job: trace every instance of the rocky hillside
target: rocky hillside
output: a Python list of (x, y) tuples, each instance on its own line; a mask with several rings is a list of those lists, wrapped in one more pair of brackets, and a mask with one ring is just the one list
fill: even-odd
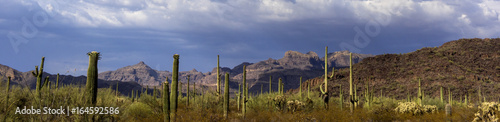
[[(36, 77), (32, 75), (31, 71), (25, 72), (21, 72), (17, 70), (7, 66), (3, 65), (0, 64), (0, 82), (4, 83), (5, 82), (7, 81), (7, 77), (10, 76), (12, 80), (11, 85), (13, 85), (23, 87), (27, 87), (33, 89), (36, 87)], [(113, 89), (114, 87), (115, 89), (116, 83), (119, 83), (119, 90), (122, 94), (127, 95), (125, 94), (130, 93), (131, 89), (138, 90), (142, 88), (138, 83), (134, 82), (127, 82), (113, 81), (99, 80), (98, 88), (109, 88), (111, 85)], [(59, 82), (61, 86), (64, 85), (77, 85), (83, 87), (85, 87), (86, 81), (86, 77), (84, 76), (79, 76), (77, 77), (65, 75), (60, 75)], [(55, 83), (57, 76), (52, 74), (49, 74), (44, 72), (43, 77), (49, 76), (49, 80), (53, 83)]]
[[(471, 99), (475, 100), (478, 99), (478, 89), (481, 88), (483, 96), (488, 100), (499, 100), (500, 96), (491, 96), (491, 94), (500, 92), (500, 38), (490, 39), (476, 39), (462, 39), (448, 42), (439, 47), (422, 48), (416, 51), (404, 54), (385, 54), (367, 58), (358, 63), (353, 65), (353, 78), (358, 90), (358, 94), (362, 94), (366, 84), (373, 88), (375, 94), (398, 98), (406, 98), (408, 91), (412, 96), (417, 96), (418, 83), (417, 79), (421, 79), (423, 92), (428, 96), (439, 97), (439, 87), (450, 88), (455, 101), (461, 98), (466, 94), (472, 95)], [(349, 67), (335, 72), (335, 78), (329, 81), (328, 87), (330, 94), (335, 97), (339, 95), (339, 85), (343, 85), (344, 96), (348, 96), (349, 84)], [(323, 82), (323, 77), (321, 76), (307, 81), (307, 84), (311, 83), (318, 92), (318, 85)], [(307, 87), (303, 85), (302, 89), (305, 90)], [(299, 91), (296, 89), (291, 92)]]
[[(245, 62), (232, 68), (224, 67), (221, 68), (221, 74), (230, 73), (231, 81), (236, 82), (242, 82), (242, 76), (243, 66), (247, 65), (247, 81), (251, 87), (258, 84), (258, 89), (252, 87), (249, 91), (260, 91), (260, 84), (269, 81), (269, 76), (273, 76), (273, 80), (277, 84), (278, 78), (282, 78), (285, 83), (285, 89), (296, 88), (298, 87), (299, 77), (302, 76), (304, 80), (307, 79), (316, 77), (322, 74), (324, 63), (324, 57), (320, 58), (315, 52), (309, 52), (305, 54), (294, 51), (287, 51), (283, 58), (277, 60), (275, 59), (270, 59), (254, 63)], [(126, 81), (134, 81), (144, 86), (146, 85), (151, 86), (156, 86), (165, 81), (166, 77), (171, 77), (171, 71), (158, 71), (151, 68), (143, 62), (131, 66), (127, 66), (116, 70), (103, 72), (99, 74), (99, 79), (107, 80)], [(210, 72), (203, 73), (197, 71), (194, 69), (190, 71), (180, 71), (180, 79), (184, 84), (187, 80), (187, 76), (190, 75), (190, 81), (207, 86), (216, 86), (216, 67)], [(339, 68), (348, 66), (348, 51), (341, 51), (328, 54), (329, 66)], [(373, 56), (366, 54), (354, 54), (353, 57), (356, 63), (357, 62), (364, 58)], [(232, 86), (232, 88), (237, 88), (237, 85)], [(277, 89), (277, 85), (274, 85), (275, 89)], [(268, 86), (263, 86), (268, 89)]]

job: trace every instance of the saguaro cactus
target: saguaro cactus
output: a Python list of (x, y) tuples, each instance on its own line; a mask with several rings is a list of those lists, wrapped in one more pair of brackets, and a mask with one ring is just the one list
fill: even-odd
[(448, 89), (449, 97), (448, 101), (449, 99), (449, 104), (452, 105), (452, 94), (449, 86)]
[(299, 82), (299, 95), (301, 99), (302, 97), (302, 91), (301, 93), (302, 89), (302, 76), (298, 79), (300, 79)]
[(57, 91), (59, 87), (59, 74), (58, 72), (56, 79), (56, 87), (55, 85)]
[(179, 91), (178, 90), (178, 80), (179, 62), (179, 56), (180, 55), (176, 54), (172, 57), (174, 58), (173, 66), (172, 81), (171, 90), (172, 88), (171, 95), (171, 99), (172, 105), (171, 103), (172, 110), (171, 117), (173, 121), (176, 121), (176, 116), (178, 100), (178, 96), (177, 96)]
[(44, 65), (44, 61), (45, 57), (42, 57), (40, 67), (36, 66), (35, 67), (35, 72), (32, 71), (31, 74), (32, 72), (33, 76), (37, 77), (36, 86), (36, 93), (38, 96), (39, 98), (40, 94), (40, 91), (42, 87), (41, 84), (42, 86), (42, 80)]
[(272, 76), (270, 76), (269, 83), (269, 93), (272, 93)]
[(343, 99), (344, 101), (343, 97), (343, 93), (342, 86), (340, 83), (340, 89), (339, 87), (340, 94), (339, 92), (340, 102), (340, 107), (342, 111), (343, 108)]
[(281, 88), (282, 86), (281, 87), (282, 81), (281, 77), (280, 79), (279, 77), (278, 88), (278, 93), (281, 94), (282, 94)]
[(227, 120), (228, 116), (229, 108), (229, 73), (226, 73), (225, 76), (225, 82), (224, 91), (225, 89), (224, 94), (224, 116)]
[(221, 80), (220, 82), (221, 79), (220, 78), (220, 74), (219, 59), (219, 55), (217, 55), (217, 90), (216, 88), (217, 95), (220, 95), (221, 90), (220, 92), (221, 87), (220, 89)]
[(421, 106), (422, 105), (423, 95), (422, 97), (421, 84), (420, 77), (418, 80), (418, 102)]
[(170, 102), (169, 85), (168, 80), (166, 80), (163, 84), (163, 95), (162, 100), (163, 98), (163, 110), (164, 122), (169, 122), (170, 120)]
[[(244, 91), (243, 95), (243, 99), (242, 103), (243, 102), (242, 109), (242, 113), (245, 117), (246, 109), (247, 95), (248, 95), (246, 91), (247, 90), (242, 90)], [(246, 79), (246, 65), (244, 65), (243, 68), (243, 89), (246, 89), (247, 88)]]
[(240, 110), (240, 105), (241, 107), (240, 103), (241, 105), (241, 84), (239, 84), (237, 96), (237, 109)]
[(326, 47), (325, 50), (325, 59), (324, 64), (325, 62), (324, 69), (325, 69), (324, 80), (325, 89), (323, 91), (322, 85), (324, 84), (320, 84), (320, 90), (326, 99), (327, 97), (328, 99), (328, 90), (327, 92), (328, 88), (327, 90), (328, 83), (328, 79), (333, 78), (334, 74), (334, 69), (332, 69), (332, 74), (329, 78), (327, 74), (328, 70), (328, 56), (327, 58), (328, 51), (328, 47)]
[(307, 97), (310, 99), (310, 87), (312, 84), (312, 82), (309, 82), (308, 87)]
[(133, 89), (131, 94), (132, 100), (133, 103), (135, 100), (135, 95), (134, 97), (135, 92), (134, 94), (135, 91)]
[(89, 96), (90, 94), (90, 98), (89, 98), (87, 103), (95, 106), (97, 98), (98, 78), (98, 61), (100, 58), (100, 53), (95, 51), (93, 51), (86, 54), (89, 56), (89, 65), (87, 75), (86, 91)]
[(8, 76), (7, 86), (5, 87), (7, 87), (6, 90), (6, 105), (5, 103), (6, 107), (5, 106), (6, 109), (6, 111), (9, 105), (9, 92), (10, 88), (11, 76)]
[(353, 74), (352, 70), (353, 72), (352, 67), (352, 53), (349, 54), (350, 64), (350, 73), (349, 78), (350, 76), (349, 80), (350, 88), (349, 87), (350, 103), (351, 103), (350, 106), (351, 112), (353, 112), (355, 106), (354, 103), (355, 105), (355, 100), (353, 92), (353, 81), (352, 74)]
[(188, 75), (187, 82), (187, 96), (186, 105), (189, 106), (190, 93), (189, 84), (190, 79), (190, 75)]
[(440, 97), (441, 103), (445, 103), (444, 102), (443, 96), (444, 98), (443, 91), (443, 87), (441, 85), (440, 90)]

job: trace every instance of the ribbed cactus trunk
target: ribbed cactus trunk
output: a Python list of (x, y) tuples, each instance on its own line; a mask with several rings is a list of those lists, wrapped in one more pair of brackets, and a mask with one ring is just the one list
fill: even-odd
[(35, 67), (35, 72), (32, 71), (33, 77), (34, 75), (37, 79), (36, 84), (36, 94), (38, 98), (41, 96), (40, 89), (41, 91), (42, 85), (42, 78), (43, 74), (44, 64), (45, 57), (42, 57), (40, 67), (36, 66)]
[(134, 94), (135, 90), (132, 90), (131, 96), (132, 98), (132, 102), (135, 102), (135, 95), (134, 97), (135, 93)]
[(169, 84), (167, 80), (163, 83), (163, 98), (162, 96), (163, 104), (163, 110), (164, 122), (170, 122), (170, 99), (169, 88)]
[(311, 99), (310, 98), (310, 87), (312, 84), (311, 80), (308, 85), (308, 87), (307, 98)]
[(447, 119), (446, 121), (451, 122), (452, 111), (452, 107), (451, 104), (446, 104), (445, 107), (446, 120)]
[(6, 102), (5, 105), (6, 105), (5, 109), (7, 110), (7, 109), (9, 105), (9, 92), (10, 88), (11, 76), (8, 76), (8, 80), (6, 86), (6, 100), (5, 98)]
[(282, 80), (283, 79), (279, 78), (279, 81), (278, 86), (279, 84), (278, 88), (279, 94), (283, 94), (282, 87), (283, 87), (282, 84)]
[(339, 87), (340, 93), (339, 92), (340, 102), (340, 107), (342, 111), (343, 109), (343, 99), (344, 101), (343, 94), (342, 86), (340, 83), (340, 89)]
[(229, 105), (229, 73), (226, 73), (225, 76), (225, 82), (224, 91), (225, 89), (224, 94), (224, 116), (227, 120), (228, 119)]
[(440, 90), (440, 97), (441, 103), (444, 103), (444, 98), (443, 91), (443, 87), (441, 85)]
[(217, 55), (217, 88), (216, 89), (217, 95), (220, 95), (221, 90), (219, 89), (221, 89), (220, 86), (221, 82), (220, 79), (221, 81), (220, 76), (220, 72), (219, 59), (219, 55)]
[(171, 92), (171, 103), (172, 101), (171, 108), (172, 108), (171, 119), (175, 122), (176, 120), (176, 115), (178, 103), (178, 96), (177, 96), (179, 91), (178, 90), (178, 80), (179, 62), (179, 56), (180, 55), (176, 54), (172, 57), (174, 58), (173, 67), (172, 79)]
[(261, 91), (260, 95), (264, 94), (263, 93), (263, 84), (261, 84)]
[(119, 86), (118, 87), (118, 82), (117, 82), (116, 86), (115, 90), (116, 88), (115, 93), (115, 97), (118, 97), (118, 92), (119, 94), (118, 90)]
[(422, 100), (423, 98), (421, 88), (421, 82), (419, 77), (418, 82), (418, 102), (421, 106), (422, 104)]
[(448, 101), (449, 99), (449, 104), (452, 105), (452, 94), (449, 86), (448, 89), (449, 97)]
[(328, 67), (328, 59), (327, 55), (328, 51), (328, 47), (325, 47), (325, 57), (324, 64), (325, 62), (324, 69), (324, 86), (325, 84), (324, 88), (325, 87), (324, 91), (321, 85), (323, 85), (322, 83), (320, 86), (320, 91), (321, 91), (323, 95), (327, 95), (328, 91), (327, 92), (328, 88), (327, 90), (328, 83), (327, 85), (328, 77), (327, 73)]
[(59, 87), (59, 74), (58, 72), (56, 79), (56, 84), (55, 86), (56, 88), (57, 91)]
[(239, 84), (237, 96), (237, 109), (240, 110), (241, 102), (241, 84)]
[(302, 99), (302, 75), (299, 79), (299, 98)]
[(352, 76), (353, 72), (352, 67), (352, 53), (349, 54), (350, 63), (350, 67), (349, 65), (350, 69), (349, 79), (350, 89), (349, 87), (350, 91), (349, 89), (350, 101), (350, 110), (352, 114), (353, 111), (355, 106), (354, 103), (355, 103), (354, 99), (353, 90), (353, 80)]
[(246, 65), (244, 65), (243, 68), (243, 90), (244, 88), (243, 92), (244, 91), (243, 96), (243, 100), (242, 103), (243, 101), (242, 109), (242, 113), (244, 117), (246, 113), (246, 107), (247, 97), (247, 93), (245, 89), (247, 88), (246, 79)]
[(186, 105), (189, 106), (190, 92), (189, 93), (190, 90), (189, 88), (190, 84), (189, 83), (190, 79), (190, 75), (188, 75), (187, 84), (187, 96)]
[(272, 76), (270, 76), (269, 83), (269, 92), (271, 95), (272, 91)]
[(193, 82), (193, 101), (196, 102), (196, 86), (195, 83), (197, 82)]
[(87, 103), (92, 105), (95, 106), (97, 101), (98, 75), (98, 61), (100, 58), (100, 53), (95, 51), (93, 51), (86, 54), (89, 56), (89, 65), (87, 73), (87, 79), (86, 88), (87, 96), (91, 96), (87, 99)]

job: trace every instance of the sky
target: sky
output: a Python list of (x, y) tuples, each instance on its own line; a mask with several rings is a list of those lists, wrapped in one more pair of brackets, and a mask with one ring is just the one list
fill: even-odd
[(40, 65), (41, 57), (46, 56), (44, 71), (76, 76), (85, 75), (88, 67), (88, 59), (87, 52), (94, 51), (101, 52), (102, 57), (99, 61), (99, 72), (114, 70), (143, 61), (153, 69), (172, 71), (173, 55), (180, 54), (180, 71), (196, 70), (204, 72), (212, 71), (217, 62), (217, 55), (220, 55), (221, 66), (231, 68), (243, 62), (257, 62), (271, 58), (280, 59), (286, 51), (292, 50), (304, 53), (312, 51), (324, 56), (325, 45), (329, 47), (329, 52), (348, 50), (352, 52), (368, 54), (407, 53), (426, 47), (436, 47), (446, 42), (463, 38), (496, 38), (500, 36), (500, 1), (496, 0), (346, 0), (166, 0), (14, 0), (0, 0), (0, 52), (0, 64), (7, 65), (23, 72), (34, 70), (36, 65)]

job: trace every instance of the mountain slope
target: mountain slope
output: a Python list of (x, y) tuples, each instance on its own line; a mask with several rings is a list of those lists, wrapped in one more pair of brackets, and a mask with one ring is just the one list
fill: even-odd
[[(381, 92), (385, 96), (400, 98), (406, 98), (408, 91), (412, 96), (416, 96), (418, 87), (418, 78), (420, 78), (422, 83), (422, 88), (426, 95), (437, 97), (439, 96), (439, 89), (442, 85), (445, 89), (450, 88), (453, 93), (453, 99), (458, 99), (467, 94), (473, 99), (477, 99), (479, 86), (485, 95), (487, 99), (492, 99), (496, 100), (500, 98), (499, 96), (491, 96), (488, 94), (500, 91), (500, 38), (490, 39), (476, 39), (462, 39), (448, 42), (439, 47), (431, 48), (423, 48), (416, 51), (405, 54), (391, 54), (379, 55), (367, 58), (358, 63), (353, 65), (353, 78), (358, 90), (358, 94), (362, 92), (367, 82), (378, 96)], [(335, 78), (329, 81), (329, 92), (334, 96), (338, 96), (339, 90), (339, 84), (343, 85), (344, 95), (348, 95), (349, 85), (349, 69), (347, 68), (335, 72)], [(322, 77), (317, 77), (306, 82), (314, 85), (315, 90), (319, 90), (317, 86), (324, 81)], [(307, 89), (303, 85), (302, 90)], [(295, 89), (293, 92), (299, 91)]]
[[(287, 51), (283, 58), (277, 60), (273, 59), (252, 63), (245, 62), (231, 69), (226, 67), (221, 67), (221, 74), (229, 73), (231, 77), (231, 82), (242, 82), (243, 65), (247, 65), (247, 81), (251, 87), (261, 82), (264, 83), (269, 81), (269, 76), (273, 76), (273, 80), (277, 81), (281, 76), (286, 84), (285, 89), (296, 88), (299, 87), (292, 84), (299, 83), (298, 78), (302, 75), (304, 80), (315, 77), (320, 76), (324, 63), (324, 57), (320, 58), (315, 52), (309, 52), (305, 54), (294, 51)], [(171, 72), (167, 71), (158, 71), (151, 68), (143, 62), (131, 66), (127, 66), (116, 70), (117, 71), (107, 71), (99, 74), (99, 79), (107, 80), (128, 81), (134, 81), (142, 85), (156, 86), (165, 81), (166, 77), (171, 77)], [(185, 83), (188, 75), (190, 75), (190, 81), (207, 86), (216, 86), (216, 67), (210, 72), (205, 73), (199, 72), (194, 69), (190, 71), (182, 71), (179, 73), (181, 82)], [(341, 52), (328, 53), (329, 65), (331, 67), (345, 67), (348, 60), (348, 51), (341, 51)], [(357, 62), (364, 58), (373, 56), (366, 54), (356, 54), (353, 56)], [(237, 88), (237, 84), (231, 87), (233, 88)], [(251, 88), (250, 91), (258, 91)], [(225, 79), (223, 75), (221, 79)]]

